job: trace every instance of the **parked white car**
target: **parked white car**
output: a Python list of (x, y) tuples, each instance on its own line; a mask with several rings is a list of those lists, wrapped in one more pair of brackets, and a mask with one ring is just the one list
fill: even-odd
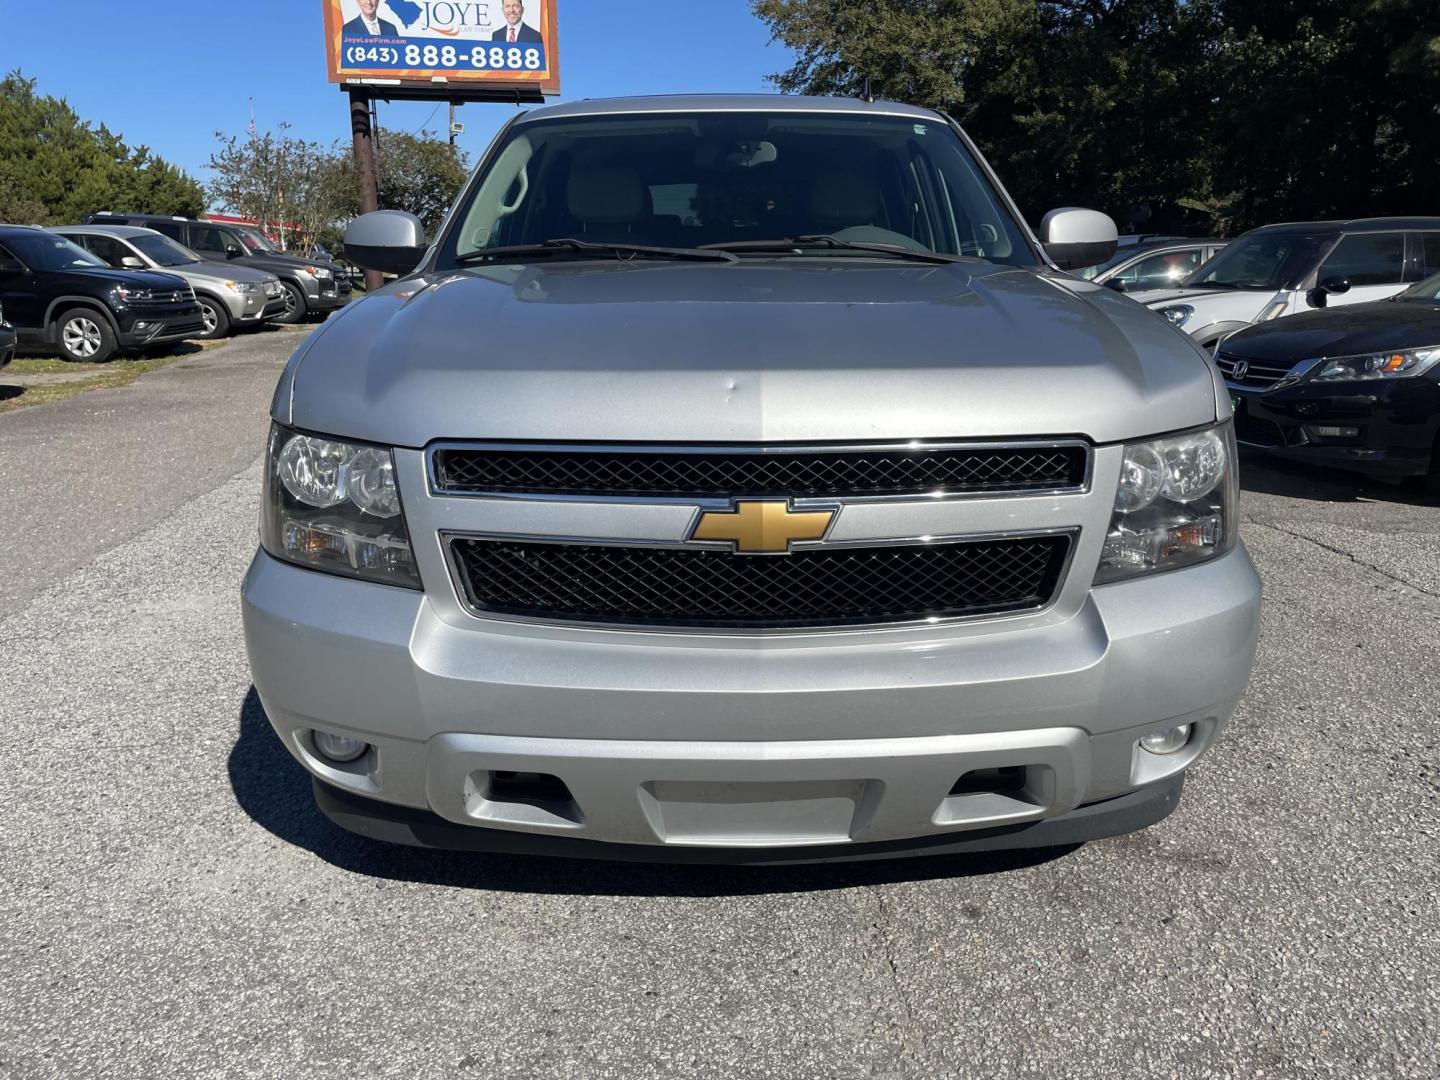
[(1177, 288), (1128, 293), (1131, 297), (1161, 313), (1203, 347), (1211, 350), (1227, 335), (1252, 324), (1316, 308), (1385, 299), (1426, 276), (1427, 268), (1440, 262), (1440, 216), (1287, 223), (1265, 226), (1242, 235), (1216, 257), (1193, 273)]

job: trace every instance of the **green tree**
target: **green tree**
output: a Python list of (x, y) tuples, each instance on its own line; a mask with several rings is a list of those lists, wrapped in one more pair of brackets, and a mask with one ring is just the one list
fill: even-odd
[(87, 214), (103, 209), (170, 214), (198, 215), (205, 206), (202, 186), (175, 166), (152, 154), (147, 147), (132, 148), (105, 126), (91, 127), (63, 100), (36, 93), (37, 82), (15, 70), (0, 81), (0, 221), (41, 224), (77, 222)]
[(1209, 216), (1211, 228), (1235, 230), (1283, 218), (1433, 211), (1440, 198), (1440, 178), (1433, 166), (1440, 148), (1440, 31), (1432, 0), (1077, 0), (752, 0), (752, 9), (795, 54), (794, 64), (773, 78), (783, 92), (857, 95), (868, 75), (877, 94), (954, 113), (997, 165), (1018, 202), (1033, 219), (1051, 206), (1080, 203), (1107, 210), (1124, 224), (1174, 228), (1190, 210)]
[(429, 131), (412, 134), (381, 129), (377, 157), (379, 206), (383, 209), (399, 209), (415, 214), (424, 224), (428, 234), (433, 236), (445, 214), (466, 180), (469, 169), (466, 155)]

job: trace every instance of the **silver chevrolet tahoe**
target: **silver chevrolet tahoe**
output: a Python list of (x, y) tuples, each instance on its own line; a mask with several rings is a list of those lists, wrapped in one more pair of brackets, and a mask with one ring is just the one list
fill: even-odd
[(274, 395), (259, 548), (243, 588), (252, 677), (268, 717), (335, 823), (367, 836), (416, 845), (616, 858), (769, 863), (1069, 844), (1144, 827), (1175, 809), (1186, 770), (1218, 739), (1246, 685), (1256, 644), (1260, 583), (1237, 534), (1237, 476), (1229, 396), (1206, 356), (1164, 319), (1123, 296), (1059, 272), (1103, 260), (1115, 244), (1114, 224), (1092, 210), (1053, 210), (1036, 239), (973, 144), (947, 116), (893, 103), (783, 97), (680, 97), (580, 102), (521, 114), (500, 133), (431, 242), (412, 216), (384, 211), (352, 222), (345, 247), (355, 263), (404, 276), (327, 321), (294, 353)]

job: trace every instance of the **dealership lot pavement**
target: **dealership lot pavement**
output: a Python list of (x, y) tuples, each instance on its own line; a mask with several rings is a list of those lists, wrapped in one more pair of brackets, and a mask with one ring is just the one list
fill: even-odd
[(0, 968), (0, 1076), (640, 1077), (651, 1076), (1435, 1077), (1440, 1066), (1440, 505), (1394, 488), (1247, 460), (1244, 534), (1267, 585), (1261, 654), (1251, 693), (1222, 745), (1196, 769), (1177, 815), (1143, 834), (1040, 855), (760, 871), (652, 867), (424, 853), (369, 844), (333, 829), (312, 809), (306, 780), (273, 738), (250, 688), (239, 621), (238, 583), (253, 548), (265, 406), (293, 334), (246, 338), (123, 388), (0, 417), (0, 496), (7, 540), (0, 554)]

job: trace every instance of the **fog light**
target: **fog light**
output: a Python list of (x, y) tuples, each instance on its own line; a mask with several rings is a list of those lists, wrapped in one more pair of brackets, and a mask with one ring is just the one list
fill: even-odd
[(1144, 736), (1139, 741), (1139, 745), (1147, 752), (1158, 755), (1172, 754), (1184, 748), (1190, 740), (1193, 725), (1187, 723), (1174, 728)]
[(138, 331), (142, 331), (149, 328), (150, 323), (143, 321), (136, 321), (133, 326), (133, 330)]
[(1307, 426), (1306, 430), (1313, 435), (1325, 438), (1352, 438), (1359, 435), (1359, 428), (1350, 426)]
[(330, 760), (339, 763), (351, 762), (362, 756), (368, 748), (368, 744), (362, 740), (349, 736), (316, 730), (312, 733), (315, 746), (321, 755)]

